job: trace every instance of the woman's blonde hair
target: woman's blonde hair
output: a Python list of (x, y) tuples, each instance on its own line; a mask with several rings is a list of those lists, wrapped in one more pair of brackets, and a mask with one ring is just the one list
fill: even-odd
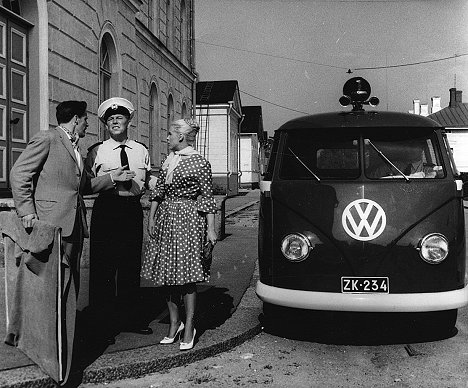
[(184, 135), (188, 144), (192, 145), (195, 143), (195, 139), (200, 129), (199, 125), (195, 119), (189, 118), (180, 119), (173, 121), (172, 125), (173, 125), (176, 131)]

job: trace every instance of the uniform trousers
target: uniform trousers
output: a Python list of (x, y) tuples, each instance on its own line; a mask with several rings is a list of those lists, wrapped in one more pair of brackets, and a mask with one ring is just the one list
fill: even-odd
[(128, 327), (137, 327), (141, 323), (136, 321), (139, 316), (134, 309), (139, 303), (139, 293), (143, 229), (143, 212), (139, 197), (123, 197), (115, 195), (101, 194), (95, 201), (92, 212), (90, 228), (90, 292), (89, 296), (90, 306), (98, 323), (102, 329), (115, 332)]

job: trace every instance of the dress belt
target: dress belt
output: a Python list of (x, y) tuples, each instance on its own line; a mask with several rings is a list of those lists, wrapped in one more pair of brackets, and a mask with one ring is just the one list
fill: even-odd
[(177, 197), (175, 198), (165, 198), (165, 201), (173, 203), (178, 203), (191, 202), (196, 201), (196, 198), (183, 198)]

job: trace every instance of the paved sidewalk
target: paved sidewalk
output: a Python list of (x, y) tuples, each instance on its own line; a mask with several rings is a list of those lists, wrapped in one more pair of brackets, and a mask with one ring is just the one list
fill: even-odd
[[(168, 325), (167, 313), (164, 301), (155, 289), (147, 289), (142, 302), (148, 306), (148, 320), (155, 333), (145, 336), (129, 333), (120, 333), (116, 338), (116, 344), (108, 347), (93, 343), (81, 343), (80, 362), (82, 373), (76, 373), (75, 378), (69, 385), (76, 387), (81, 383), (102, 382), (135, 377), (196, 361), (230, 349), (257, 334), (261, 329), (258, 318), (261, 311), (261, 303), (255, 295), (254, 287), (258, 276), (256, 267), (257, 257), (257, 237), (256, 228), (248, 227), (239, 227), (226, 225), (226, 237), (218, 243), (215, 249), (212, 270), (212, 278), (210, 283), (199, 285), (197, 343), (191, 351), (180, 352), (177, 344), (164, 346), (157, 343), (166, 334)], [(8, 346), (2, 343), (0, 345), (0, 388), (39, 387), (55, 387), (54, 382), (17, 349)], [(237, 212), (258, 202), (259, 198), (259, 190), (248, 190), (235, 197), (227, 198), (225, 203), (226, 217), (230, 217)], [(4, 284), (0, 285), (0, 339), (4, 339), (5, 329)], [(0, 274), (3, 284), (4, 272), (0, 267)]]

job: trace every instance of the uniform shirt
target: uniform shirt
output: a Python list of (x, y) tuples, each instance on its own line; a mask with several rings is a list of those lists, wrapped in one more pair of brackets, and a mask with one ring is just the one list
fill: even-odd
[[(115, 193), (122, 196), (137, 196), (141, 195), (145, 192), (145, 188), (148, 173), (151, 169), (149, 154), (147, 148), (141, 143), (127, 139), (125, 143), (125, 148), (128, 158), (129, 169), (135, 172), (135, 176), (132, 181), (132, 187), (127, 191), (121, 182), (116, 182)], [(88, 153), (85, 164), (88, 172), (95, 176), (99, 176), (111, 173), (121, 166), (120, 152), (121, 153), (120, 143), (111, 138), (107, 140), (94, 145), (88, 148)]]

